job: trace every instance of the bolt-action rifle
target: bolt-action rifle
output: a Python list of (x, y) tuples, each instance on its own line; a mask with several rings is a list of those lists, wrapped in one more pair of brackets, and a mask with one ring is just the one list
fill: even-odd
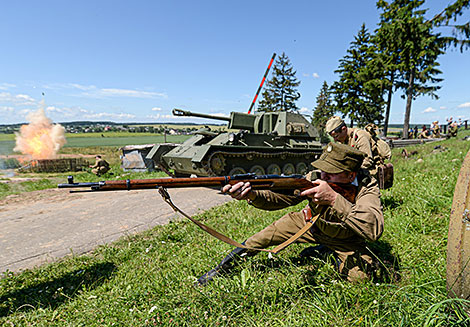
[(300, 192), (313, 187), (313, 184), (300, 175), (281, 176), (277, 175), (265, 175), (259, 176), (250, 173), (231, 176), (211, 177), (181, 178), (138, 179), (114, 180), (95, 182), (75, 183), (72, 176), (68, 176), (68, 183), (58, 184), (58, 188), (90, 188), (87, 190), (72, 190), (69, 192), (82, 192), (127, 190), (148, 189), (156, 189), (157, 187), (168, 188), (202, 187), (219, 188), (227, 184), (233, 185), (239, 182), (250, 182), (252, 189), (259, 190), (285, 191)]
[[(250, 182), (251, 186), (253, 190), (268, 190), (296, 195), (303, 191), (314, 187), (314, 184), (301, 175), (261, 175), (259, 176), (252, 173), (229, 176), (211, 177), (181, 178), (138, 179), (116, 180), (93, 182), (75, 183), (72, 176), (68, 176), (68, 183), (58, 184), (58, 188), (90, 188), (87, 190), (71, 190), (70, 193), (79, 192), (109, 191), (147, 189), (166, 188), (210, 187), (218, 189), (227, 184), (233, 185), (239, 182)], [(334, 190), (340, 193), (347, 198), (354, 198), (355, 195), (347, 195), (353, 191), (348, 185), (332, 183), (328, 183)]]
[[(244, 245), (233, 240), (207, 226), (186, 214), (173, 204), (166, 189), (171, 188), (199, 187), (220, 188), (227, 184), (234, 185), (240, 182), (250, 182), (252, 190), (269, 190), (297, 196), (303, 191), (311, 188), (316, 185), (301, 175), (291, 175), (287, 176), (271, 175), (263, 175), (259, 176), (250, 173), (231, 176), (211, 177), (181, 178), (139, 179), (115, 180), (95, 182), (75, 183), (72, 176), (68, 176), (68, 183), (58, 184), (58, 188), (90, 188), (87, 190), (71, 190), (70, 193), (79, 192), (114, 191), (121, 190), (158, 189), (163, 198), (173, 209), (192, 221), (201, 228), (213, 236), (233, 246), (276, 253), (278, 252), (303, 234), (312, 226), (318, 215), (312, 219), (306, 226), (290, 239), (271, 250), (249, 248)], [(332, 189), (341, 194), (353, 203), (358, 189), (351, 184), (344, 184), (328, 183)]]

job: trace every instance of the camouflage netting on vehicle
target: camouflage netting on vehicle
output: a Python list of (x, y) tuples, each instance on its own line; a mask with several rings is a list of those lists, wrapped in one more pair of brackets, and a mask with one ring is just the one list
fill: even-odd
[(32, 160), (27, 164), (19, 168), (18, 171), (23, 172), (36, 172), (34, 173), (43, 172), (62, 172), (77, 171), (81, 171), (89, 165), (88, 161), (82, 158), (63, 158), (59, 159), (46, 159)]

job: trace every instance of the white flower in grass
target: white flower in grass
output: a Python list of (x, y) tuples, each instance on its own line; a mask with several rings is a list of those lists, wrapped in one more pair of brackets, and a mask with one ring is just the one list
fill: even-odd
[(149, 313), (151, 313), (159, 307), (156, 306), (152, 306), (150, 310), (149, 309)]

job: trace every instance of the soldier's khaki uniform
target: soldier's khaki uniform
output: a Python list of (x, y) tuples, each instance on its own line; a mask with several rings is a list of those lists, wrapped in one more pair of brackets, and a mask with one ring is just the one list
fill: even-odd
[(356, 149), (365, 153), (366, 155), (361, 167), (367, 170), (369, 170), (372, 175), (376, 175), (376, 167), (373, 158), (371, 146), (371, 137), (369, 133), (361, 129), (357, 128), (348, 128), (348, 145)]
[(110, 168), (108, 162), (103, 159), (99, 158), (98, 157), (94, 165), (92, 167), (91, 165), (92, 171), (92, 173), (96, 174), (98, 176), (104, 174), (110, 170)]
[(449, 128), (449, 133), (450, 137), (457, 137), (458, 129), (458, 125), (456, 123), (452, 123)]
[(438, 122), (434, 122), (432, 128), (432, 137), (435, 138), (439, 138), (440, 136), (440, 125), (439, 127)]
[[(370, 177), (366, 171), (362, 171), (358, 176), (358, 192), (355, 203), (351, 203), (339, 193), (333, 207), (327, 207), (325, 212), (315, 223), (311, 230), (301, 237), (298, 242), (323, 244), (335, 252), (341, 263), (339, 268), (340, 272), (348, 276), (348, 279), (352, 281), (365, 278), (366, 266), (371, 264), (372, 260), (365, 246), (366, 240), (375, 241), (380, 237), (383, 231), (384, 222), (380, 200), (380, 195), (376, 179)], [(305, 218), (301, 212), (291, 212), (250, 238), (244, 243), (248, 246), (258, 248), (264, 248), (282, 243), (301, 229), (305, 224)], [(266, 210), (275, 210), (298, 204), (302, 199), (269, 191), (256, 191), (256, 199), (250, 203), (255, 207)], [(310, 201), (309, 206), (316, 215), (322, 208)]]

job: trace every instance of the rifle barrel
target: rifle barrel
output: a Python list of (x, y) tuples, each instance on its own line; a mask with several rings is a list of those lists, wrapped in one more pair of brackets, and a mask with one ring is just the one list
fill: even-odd
[(283, 176), (275, 175), (267, 175), (257, 176), (253, 174), (243, 174), (241, 175), (214, 177), (182, 178), (139, 179), (116, 180), (95, 182), (75, 183), (72, 176), (68, 176), (68, 183), (62, 184), (58, 184), (58, 188), (78, 188), (89, 187), (91, 191), (104, 191), (121, 190), (144, 189), (153, 189), (158, 187), (171, 188), (198, 187), (204, 187), (219, 188), (227, 184), (235, 184), (241, 181), (250, 182), (252, 189), (260, 189), (283, 190), (296, 189), (303, 190), (311, 187), (311, 182), (306, 180), (300, 175)]

